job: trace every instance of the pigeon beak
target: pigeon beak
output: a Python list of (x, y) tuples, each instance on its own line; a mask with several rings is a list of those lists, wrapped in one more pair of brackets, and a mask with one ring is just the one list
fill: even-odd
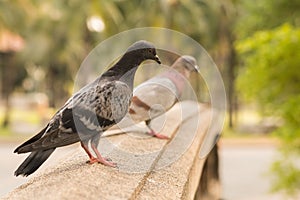
[(194, 66), (195, 72), (200, 73), (200, 69), (198, 65), (196, 65)]
[(159, 64), (161, 64), (161, 62), (158, 56), (156, 55), (155, 54), (155, 59), (154, 60)]

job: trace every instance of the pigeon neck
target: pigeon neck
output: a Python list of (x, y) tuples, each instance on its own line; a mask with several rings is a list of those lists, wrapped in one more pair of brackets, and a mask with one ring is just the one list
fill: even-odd
[(186, 84), (186, 80), (184, 76), (182, 74), (175, 70), (171, 69), (172, 70), (169, 70), (162, 74), (162, 77), (165, 77), (172, 81), (176, 87), (178, 92), (178, 95), (181, 96), (181, 94), (182, 94)]
[(136, 71), (138, 67), (143, 61), (142, 59), (134, 55), (127, 53), (125, 54), (124, 54), (118, 62), (106, 72), (101, 76), (104, 77), (115, 80), (119, 80), (125, 83), (131, 88), (133, 88), (134, 76)]
[(118, 71), (119, 73), (124, 74), (131, 70), (132, 69), (137, 67), (145, 60), (140, 56), (135, 54), (135, 52), (127, 52), (129, 53), (125, 53), (121, 58), (115, 65), (113, 68), (115, 68), (114, 70)]

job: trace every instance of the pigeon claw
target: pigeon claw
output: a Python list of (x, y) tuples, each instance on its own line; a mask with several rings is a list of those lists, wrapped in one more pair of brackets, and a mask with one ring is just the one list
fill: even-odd
[(148, 134), (159, 139), (166, 139), (167, 140), (171, 138), (162, 134), (156, 133), (155, 131), (151, 130)]
[(92, 164), (96, 163), (100, 163), (106, 166), (115, 167), (117, 167), (117, 164), (112, 162), (111, 163), (111, 159), (104, 158), (102, 159), (96, 158), (92, 158), (88, 161), (87, 162), (87, 163)]

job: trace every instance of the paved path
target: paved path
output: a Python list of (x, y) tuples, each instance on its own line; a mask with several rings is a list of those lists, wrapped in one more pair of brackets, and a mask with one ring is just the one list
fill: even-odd
[[(26, 181), (32, 177), (20, 177), (22, 176), (16, 177), (14, 176), (14, 172), (21, 163), (27, 156), (29, 154), (22, 154), (18, 155), (13, 153), (14, 149), (20, 144), (16, 143), (10, 144), (5, 144), (1, 143), (0, 146), (0, 151), (1, 165), (0, 170), (0, 198), (4, 196), (6, 194), (13, 189), (26, 182), (28, 182)], [(54, 164), (60, 160), (65, 155), (73, 149), (78, 147), (79, 146), (75, 144), (75, 145), (70, 146), (56, 150), (47, 161), (42, 165), (38, 171), (40, 171), (40, 169), (46, 168), (46, 167)], [(33, 173), (32, 178), (34, 175)]]
[(263, 144), (256, 144), (251, 142), (250, 144), (232, 144), (228, 144), (225, 143), (220, 145), (220, 170), (222, 190), (222, 198), (226, 200), (286, 200), (287, 198), (278, 194), (272, 194), (269, 192), (271, 187), (271, 179), (269, 175), (270, 171), (269, 170), (272, 163), (278, 154), (275, 146), (269, 143)]

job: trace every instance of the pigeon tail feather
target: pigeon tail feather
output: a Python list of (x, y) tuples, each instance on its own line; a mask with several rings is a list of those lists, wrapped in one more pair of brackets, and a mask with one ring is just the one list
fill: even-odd
[(15, 172), (15, 176), (21, 175), (26, 176), (30, 175), (31, 174), (37, 170), (49, 157), (53, 152), (55, 149), (54, 147), (53, 149), (43, 150), (32, 152), (24, 161), (18, 168)]
[(34, 143), (32, 142), (36, 142), (39, 139), (44, 135), (44, 133), (48, 127), (48, 125), (36, 135), (16, 148), (14, 151), (14, 153), (25, 153), (30, 151), (24, 151), (23, 148), (28, 145)]

